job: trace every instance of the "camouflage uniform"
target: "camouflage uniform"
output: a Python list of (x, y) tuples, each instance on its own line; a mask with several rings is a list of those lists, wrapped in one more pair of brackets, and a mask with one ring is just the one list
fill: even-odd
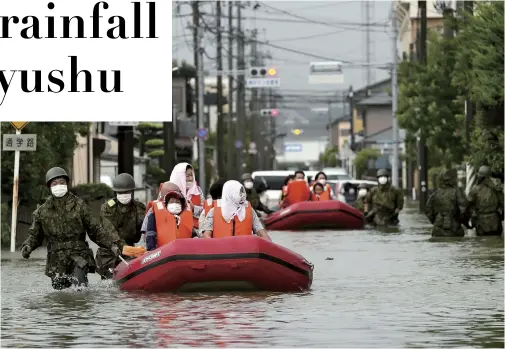
[[(119, 235), (123, 243), (129, 246), (133, 246), (141, 240), (141, 229), (145, 214), (146, 206), (142, 203), (133, 199), (127, 204), (121, 204), (116, 197), (108, 201), (102, 205), (100, 215), (100, 221), (105, 230), (113, 235)], [(102, 276), (102, 279), (111, 278), (112, 274), (111, 270), (115, 268), (120, 261), (112, 252), (106, 249), (98, 248), (96, 255), (97, 272)], [(134, 178), (130, 175), (125, 173), (119, 175), (115, 178), (113, 184), (114, 190), (117, 194), (134, 192), (135, 186)]]
[(450, 169), (441, 175), (440, 187), (431, 195), (426, 204), (425, 213), (428, 218), (433, 225), (432, 232), (432, 236), (444, 236), (463, 237), (464, 233), (461, 224), (467, 225), (468, 218), (467, 217), (468, 202), (463, 191), (457, 187), (456, 178), (456, 173)]
[[(252, 207), (255, 211), (260, 211), (264, 212), (267, 214), (269, 214), (273, 212), (266, 206), (261, 202), (259, 195), (255, 189), (256, 188), (252, 188), (250, 189), (246, 189), (247, 201), (249, 201)], [(249, 174), (244, 174), (242, 177), (242, 182), (246, 181), (247, 180), (253, 180), (251, 175)]]
[(47, 242), (47, 258), (45, 274), (52, 279), (53, 288), (59, 289), (71, 286), (70, 277), (73, 273), (75, 268), (78, 267), (88, 273), (94, 273), (96, 268), (93, 252), (89, 247), (86, 238), (86, 232), (91, 239), (101, 247), (109, 249), (115, 244), (121, 249), (119, 235), (109, 235), (92, 216), (90, 210), (82, 200), (71, 193), (67, 193), (65, 197), (59, 199), (52, 197), (48, 198), (45, 203), (35, 210), (33, 214), (33, 223), (29, 230), (29, 235), (22, 247), (29, 246), (32, 251), (40, 246), (46, 238)]
[[(388, 182), (385, 184), (379, 184), (377, 187), (373, 187), (367, 194), (364, 200), (364, 204), (368, 204), (368, 212), (366, 212), (366, 218), (367, 222), (372, 223), (379, 226), (396, 225), (398, 224), (398, 217), (395, 213), (396, 210), (402, 210), (404, 202), (402, 193)], [(379, 170), (377, 173), (377, 177), (388, 176), (386, 170)]]
[[(358, 197), (353, 204), (353, 207), (360, 211), (362, 213), (364, 213), (364, 209), (365, 199), (366, 196), (361, 196), (363, 197)], [(360, 189), (368, 189), (368, 186), (365, 184), (364, 183), (360, 183), (358, 187), (358, 191)]]
[(504, 205), (502, 185), (497, 186), (490, 178), (490, 171), (487, 166), (483, 166), (479, 169), (478, 176), (478, 182), (471, 190), (469, 194), (469, 205), (472, 212), (472, 224), (475, 229), (478, 236), (501, 235), (503, 230), (502, 225)]

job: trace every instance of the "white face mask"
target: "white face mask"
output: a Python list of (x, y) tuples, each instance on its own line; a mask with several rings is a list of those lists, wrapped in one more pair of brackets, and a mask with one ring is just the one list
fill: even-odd
[(124, 205), (126, 205), (131, 202), (132, 196), (131, 194), (117, 194), (117, 198), (120, 203)]
[(247, 181), (244, 183), (244, 187), (247, 189), (252, 189), (253, 187), (253, 182), (249, 181)]
[(326, 185), (326, 179), (320, 179), (317, 181), (323, 185), (323, 186)]
[(53, 195), (54, 196), (58, 198), (62, 197), (63, 196), (67, 193), (67, 185), (56, 185), (50, 188)]
[(176, 215), (180, 214), (182, 210), (181, 204), (175, 203), (171, 203), (167, 205), (167, 209), (169, 213)]
[(366, 195), (367, 194), (367, 190), (365, 189), (359, 189), (358, 194), (359, 197), (362, 197)]
[(187, 180), (186, 185), (187, 190), (188, 190), (192, 187), (193, 183), (193, 181), (188, 181)]
[(384, 185), (388, 182), (388, 178), (386, 177), (382, 176), (378, 178), (378, 182), (379, 184)]

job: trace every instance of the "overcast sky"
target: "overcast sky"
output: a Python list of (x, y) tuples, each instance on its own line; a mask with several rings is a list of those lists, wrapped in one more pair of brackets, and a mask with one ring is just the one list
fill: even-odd
[[(309, 62), (321, 62), (326, 60), (347, 61), (354, 63), (365, 63), (366, 33), (364, 3), (360, 1), (268, 1), (260, 2), (250, 1), (250, 6), (242, 10), (243, 27), (246, 31), (246, 35), (250, 35), (252, 29), (258, 29), (258, 40), (267, 42), (259, 47), (262, 52), (271, 53), (272, 59), (267, 61), (277, 68), (281, 79), (281, 93), (285, 94), (305, 91), (309, 92), (347, 90), (351, 84), (355, 90), (366, 85), (366, 69), (361, 67), (344, 67), (345, 82), (341, 85), (311, 85), (308, 81)], [(391, 62), (392, 52), (389, 23), (389, 16), (391, 9), (391, 1), (372, 1), (370, 7), (371, 37), (371, 63), (386, 64)], [(176, 2), (173, 6), (173, 58), (193, 63), (192, 33), (188, 26), (192, 24), (191, 9), (189, 3), (181, 4), (178, 13)], [(215, 2), (209, 2), (201, 5), (201, 11), (205, 12), (204, 19), (210, 27), (215, 26)], [(216, 57), (215, 36), (207, 32), (205, 42), (206, 53), (211, 59)], [(385, 70), (373, 69), (372, 82), (387, 78), (390, 74)], [(205, 70), (215, 68), (215, 61), (207, 59), (205, 63)], [(228, 2), (222, 2), (222, 14), (228, 16)], [(228, 31), (228, 17), (222, 19), (222, 29)], [(225, 50), (223, 65), (227, 67), (227, 54)], [(250, 45), (246, 49), (246, 63), (250, 52)], [(252, 10), (253, 4), (259, 4), (259, 8)], [(224, 38), (224, 48), (227, 49), (227, 39)]]

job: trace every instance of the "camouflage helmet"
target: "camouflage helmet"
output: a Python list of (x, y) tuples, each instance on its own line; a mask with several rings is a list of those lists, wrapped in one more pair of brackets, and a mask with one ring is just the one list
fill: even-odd
[(358, 185), (358, 189), (368, 189), (368, 185), (365, 183), (361, 183)]
[(377, 172), (376, 178), (377, 177), (381, 177), (383, 176), (388, 177), (389, 175), (387, 170), (385, 169), (379, 169)]
[(126, 173), (122, 173), (117, 176), (114, 179), (112, 183), (113, 190), (116, 192), (126, 192), (133, 191), (135, 188), (135, 183), (134, 179), (130, 174)]
[(49, 169), (46, 174), (46, 185), (49, 186), (50, 182), (55, 179), (61, 177), (65, 178), (68, 184), (69, 180), (69, 177), (67, 173), (63, 168), (59, 167), (54, 167), (50, 169)]
[(484, 165), (479, 168), (477, 175), (478, 177), (485, 178), (490, 177), (491, 173), (491, 171), (489, 167)]
[(251, 175), (250, 173), (246, 173), (242, 175), (241, 179), (242, 181), (249, 180), (253, 180)]

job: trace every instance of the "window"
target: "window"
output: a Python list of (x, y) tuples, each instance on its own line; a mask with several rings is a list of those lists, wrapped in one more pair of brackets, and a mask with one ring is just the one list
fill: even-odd
[(267, 184), (270, 190), (282, 190), (283, 185), (284, 187), (284, 182), (285, 176), (256, 176), (254, 179), (255, 188), (263, 179), (267, 182)]

